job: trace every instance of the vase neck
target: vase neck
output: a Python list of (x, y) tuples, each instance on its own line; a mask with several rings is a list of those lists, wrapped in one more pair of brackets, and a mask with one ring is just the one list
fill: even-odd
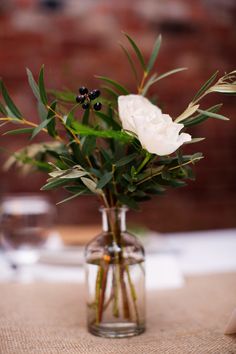
[(113, 232), (117, 233), (126, 231), (126, 215), (127, 209), (126, 207), (123, 207), (119, 208), (101, 208), (100, 210), (102, 214), (102, 227), (104, 232)]

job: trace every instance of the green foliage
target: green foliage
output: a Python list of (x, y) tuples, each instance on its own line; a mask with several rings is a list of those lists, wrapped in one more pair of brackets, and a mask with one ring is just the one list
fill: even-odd
[(186, 68), (176, 68), (178, 69), (174, 69), (160, 75), (157, 75), (156, 73), (152, 75), (146, 83), (142, 91), (142, 95), (146, 95), (150, 87), (156, 83), (157, 82), (167, 77), (182, 71), (186, 70)]
[(16, 135), (20, 134), (29, 133), (31, 134), (33, 132), (34, 128), (18, 128), (20, 129), (11, 130), (4, 133), (2, 134), (5, 135)]
[(54, 113), (56, 109), (57, 103), (56, 99), (55, 101), (52, 102), (48, 111), (47, 117), (46, 120), (48, 121), (47, 128), (48, 133), (51, 137), (55, 138), (57, 136), (56, 127), (56, 120), (55, 113)]
[(114, 87), (120, 92), (125, 95), (129, 94), (129, 91), (122, 85), (116, 81), (109, 78), (108, 77), (100, 76), (96, 75), (98, 76), (94, 76), (97, 78), (109, 84), (110, 84)]
[(145, 73), (147, 70), (144, 58), (142, 53), (138, 46), (132, 38), (126, 33), (124, 33), (124, 34), (128, 40), (132, 47), (142, 67)]
[(162, 39), (161, 35), (159, 35), (154, 45), (154, 47), (150, 58), (147, 66), (147, 72), (150, 72), (152, 69), (156, 61), (157, 57), (158, 56), (161, 45)]
[(40, 70), (38, 82), (39, 92), (41, 100), (44, 105), (47, 105), (48, 102), (47, 97), (44, 81), (44, 66), (42, 66)]
[(53, 119), (55, 118), (53, 117), (48, 119), (47, 119), (43, 121), (33, 130), (31, 138), (32, 139), (46, 127), (48, 126), (48, 125), (52, 120)]
[[(22, 115), (21, 113), (14, 103), (9, 94), (2, 80), (0, 80), (0, 89), (3, 97), (8, 109), (12, 115), (13, 119), (14, 118), (22, 119)], [(6, 113), (6, 110), (4, 110), (5, 113), (4, 114)], [(2, 109), (3, 110), (3, 106)]]
[[(206, 113), (202, 113), (184, 120), (182, 123), (183, 123), (185, 127), (193, 126), (194, 125), (199, 124), (208, 119), (209, 117), (209, 115), (204, 114)], [(222, 106), (222, 104), (218, 104), (218, 105), (213, 106), (204, 111), (206, 112), (207, 111), (208, 113), (211, 112), (215, 113), (219, 111), (219, 110)]]
[[(2, 98), (0, 102), (0, 127), (10, 123), (14, 128), (2, 134), (9, 135), (25, 134), (33, 139), (40, 133), (42, 137), (48, 135), (51, 141), (45, 143), (29, 144), (23, 149), (12, 153), (5, 165), (6, 169), (14, 165), (20, 168), (24, 173), (39, 170), (49, 173), (49, 178), (41, 189), (50, 190), (62, 187), (69, 195), (57, 204), (67, 202), (82, 195), (90, 195), (95, 194), (105, 206), (119, 206), (125, 203), (129, 208), (139, 209), (139, 203), (148, 200), (154, 195), (161, 195), (170, 187), (175, 188), (185, 186), (187, 181), (195, 178), (192, 166), (203, 158), (202, 153), (184, 154), (184, 144), (173, 154), (166, 156), (158, 156), (145, 150), (134, 133), (122, 130), (122, 125), (117, 110), (117, 100), (120, 95), (130, 95), (129, 89), (115, 79), (104, 76), (95, 76), (102, 81), (102, 97), (95, 99), (102, 103), (103, 107), (101, 111), (92, 110), (93, 104), (84, 111), (76, 101), (76, 94), (68, 90), (58, 91), (46, 89), (44, 79), (44, 66), (41, 66), (37, 82), (30, 70), (26, 68), (29, 85), (37, 101), (40, 120), (38, 124), (24, 117), (10, 96), (2, 80), (0, 82), (0, 87)], [(203, 98), (212, 92), (231, 94), (236, 94), (236, 70), (217, 79), (218, 72), (214, 73), (203, 85), (198, 91), (193, 99), (177, 118), (174, 122), (183, 124), (184, 130), (201, 123), (210, 118), (222, 120), (229, 119), (220, 113), (221, 103), (205, 109), (200, 105)], [(122, 49), (127, 59), (135, 79), (138, 94), (145, 96), (153, 85), (162, 80), (187, 68), (176, 68), (160, 74), (154, 71), (160, 50), (162, 39), (160, 34), (154, 44), (150, 57), (146, 59), (142, 51), (134, 39), (125, 33), (125, 37), (128, 42), (128, 49), (121, 44)], [(194, 138), (188, 143), (195, 144), (201, 142), (204, 138)]]
[(133, 139), (133, 137), (126, 133), (121, 131), (107, 130), (101, 130), (95, 129), (85, 125), (81, 124), (76, 121), (75, 120), (72, 124), (73, 131), (77, 134), (83, 136), (94, 136), (103, 138), (107, 138), (120, 140), (124, 142), (131, 142)]
[(218, 71), (216, 71), (204, 84), (199, 90), (194, 97), (192, 101), (193, 102), (197, 102), (202, 95), (210, 88), (212, 84), (215, 80), (218, 74)]

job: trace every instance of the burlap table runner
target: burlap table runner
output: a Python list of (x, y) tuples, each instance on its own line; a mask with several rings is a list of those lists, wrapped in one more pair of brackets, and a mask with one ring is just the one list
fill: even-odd
[(18, 284), (0, 284), (0, 354), (48, 354), (65, 353), (69, 354), (80, 353), (88, 353), (117, 354), (121, 353), (148, 354), (155, 353), (170, 354), (232, 354), (236, 353), (236, 336), (224, 336), (223, 332), (225, 325), (232, 310), (236, 305), (236, 274), (219, 275), (192, 277), (187, 280), (187, 285), (181, 289), (150, 292), (147, 297), (147, 312), (148, 324), (146, 334), (128, 339), (105, 339), (92, 336), (86, 332), (85, 315), (84, 290), (81, 286), (73, 284), (51, 284), (39, 283), (26, 285)]

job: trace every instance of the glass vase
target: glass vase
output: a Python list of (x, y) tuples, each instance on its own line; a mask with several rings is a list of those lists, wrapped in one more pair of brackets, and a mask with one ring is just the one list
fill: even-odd
[(133, 235), (126, 231), (126, 214), (127, 208), (123, 207), (121, 208), (101, 208), (103, 231), (86, 246), (86, 268), (87, 290), (87, 320), (89, 332), (97, 336), (113, 338), (120, 337), (128, 337), (140, 334), (145, 331), (145, 285), (144, 250), (139, 240)]

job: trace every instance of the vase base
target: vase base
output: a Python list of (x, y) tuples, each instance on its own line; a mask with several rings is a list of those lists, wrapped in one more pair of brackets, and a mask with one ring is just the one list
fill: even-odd
[(108, 338), (122, 338), (135, 336), (140, 334), (144, 332), (146, 328), (142, 325), (138, 325), (135, 323), (107, 323), (105, 324), (96, 325), (94, 324), (89, 326), (88, 329), (90, 333), (96, 336)]

